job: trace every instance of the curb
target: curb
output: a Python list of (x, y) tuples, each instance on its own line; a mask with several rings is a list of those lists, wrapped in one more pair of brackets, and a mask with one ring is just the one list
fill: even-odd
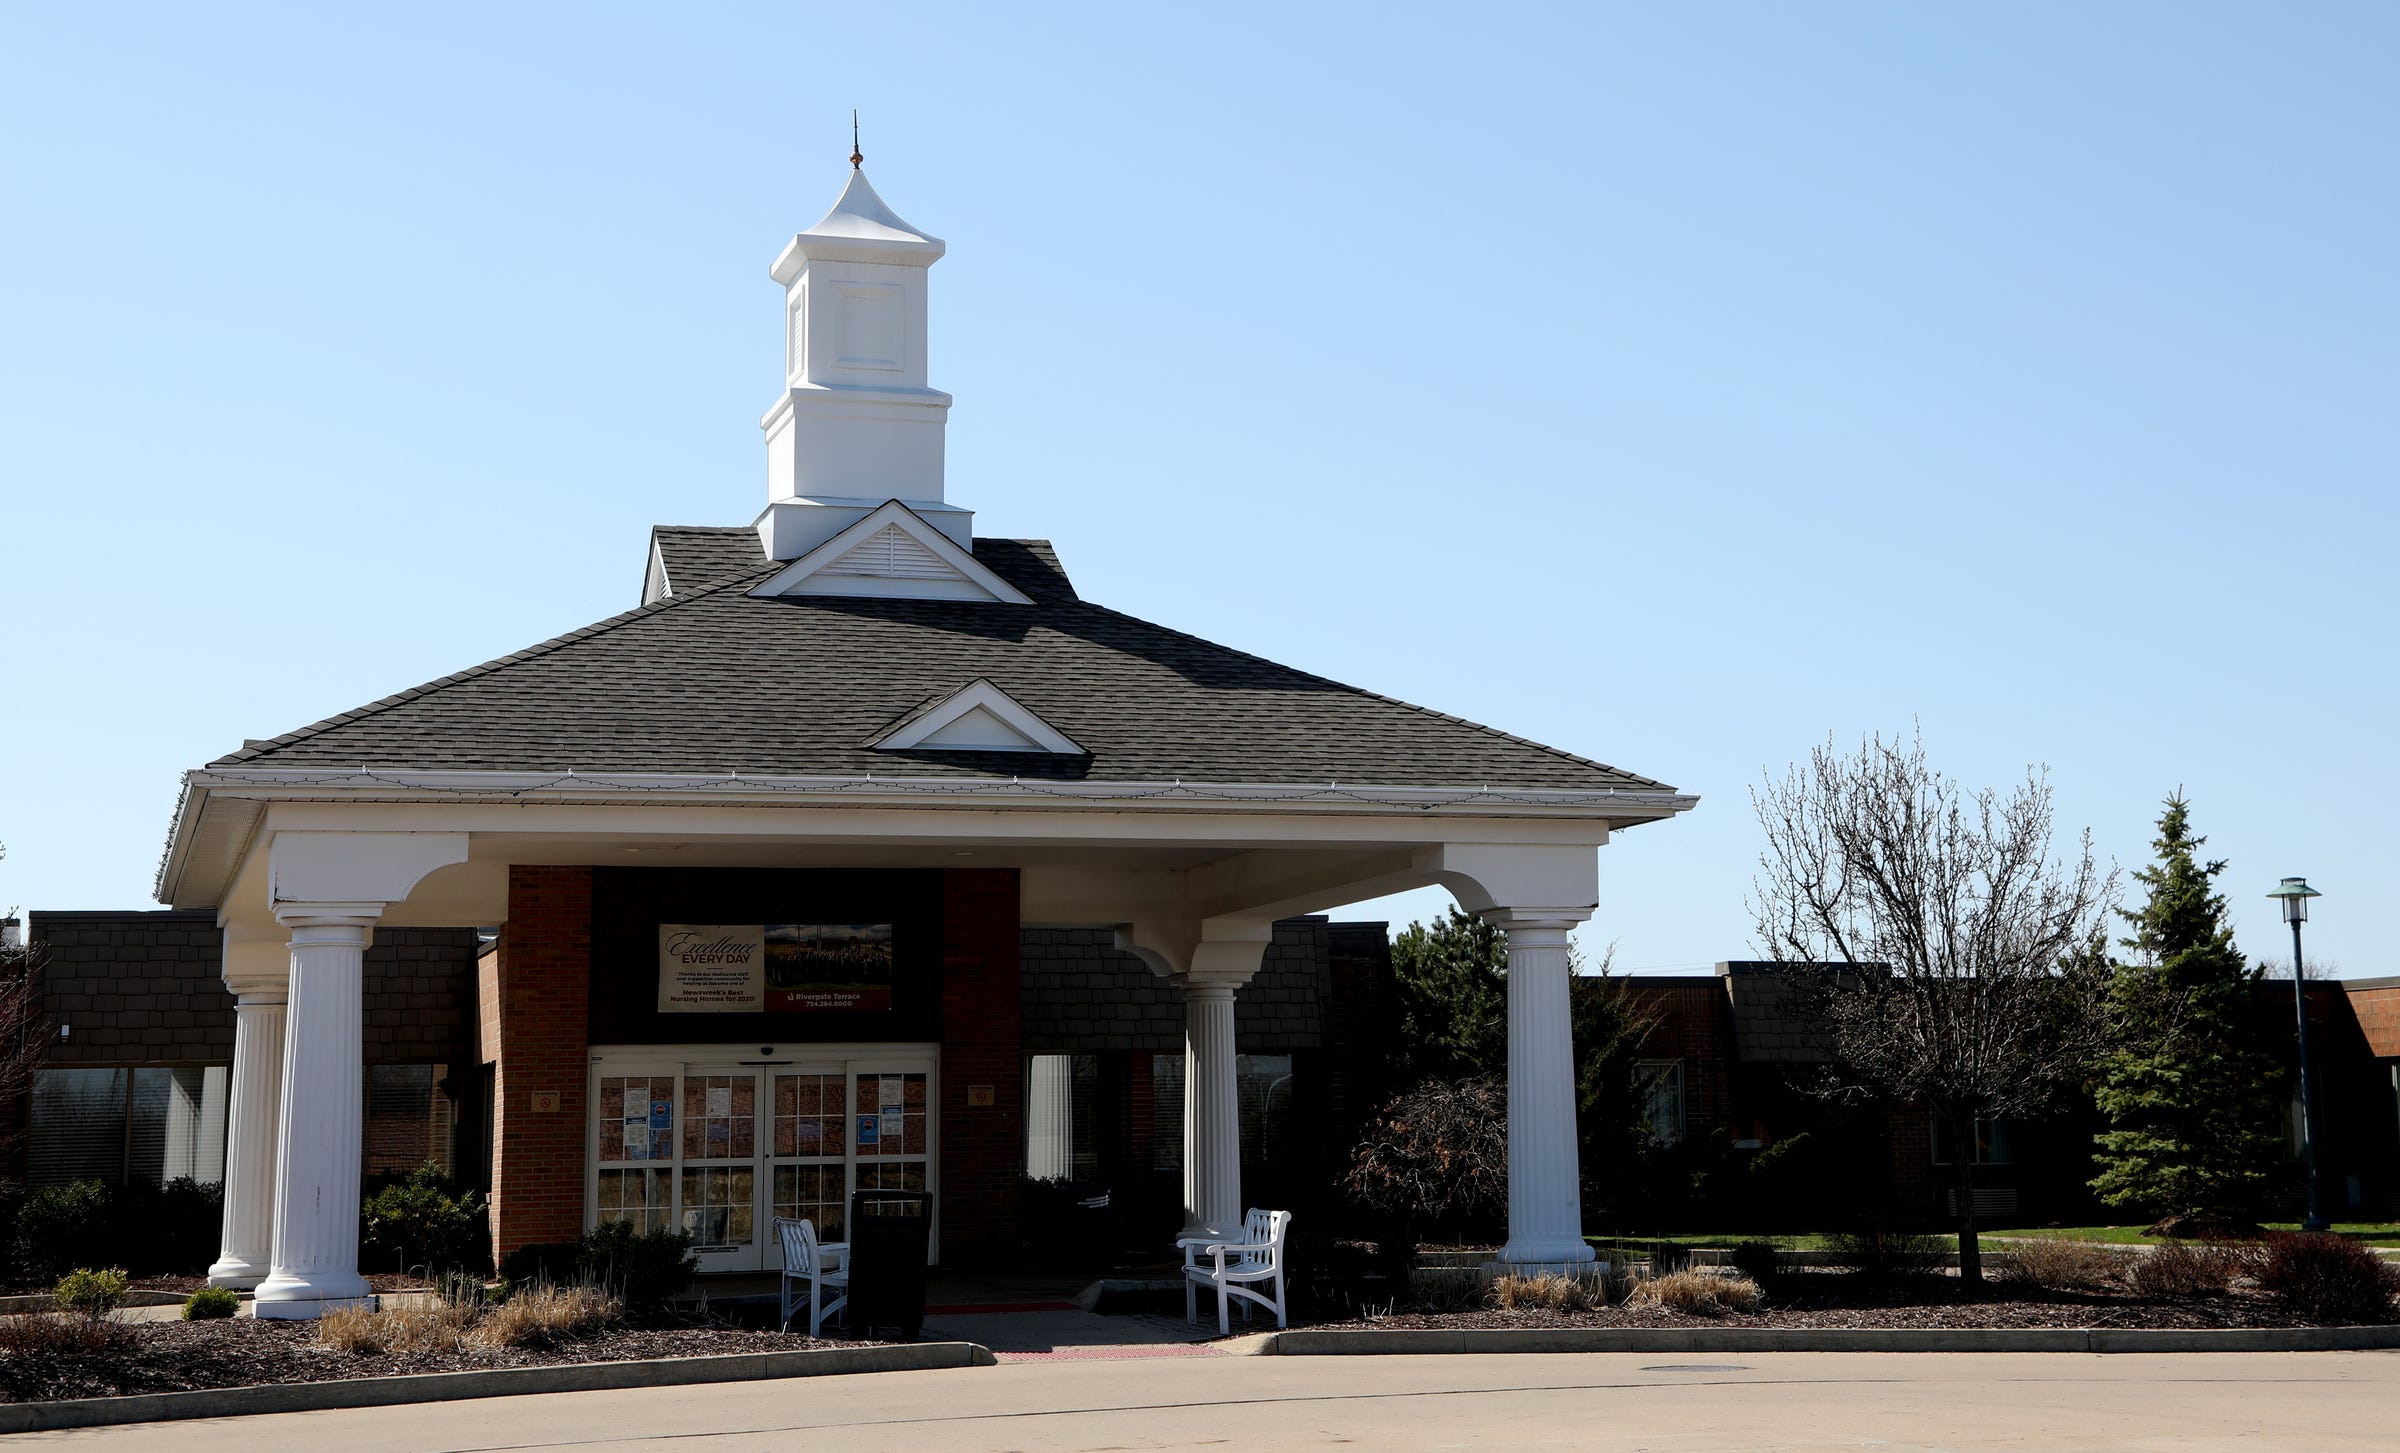
[(997, 1365), (989, 1349), (968, 1342), (938, 1342), (470, 1371), (352, 1379), (0, 1405), (0, 1434), (130, 1423), (382, 1406), (549, 1393), (736, 1382), (824, 1375), (927, 1370)]
[(2271, 1329), (2136, 1329), (2114, 1328), (1939, 1329), (1610, 1328), (1520, 1329), (1314, 1329), (1268, 1333), (1256, 1350), (1259, 1354), (1291, 1356), (1576, 1353), (1757, 1353), (1780, 1352), (1973, 1353), (2142, 1353), (2351, 1351), (2400, 1349), (2400, 1325)]

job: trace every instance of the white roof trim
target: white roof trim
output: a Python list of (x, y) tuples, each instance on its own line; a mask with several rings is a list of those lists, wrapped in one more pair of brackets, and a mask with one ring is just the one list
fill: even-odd
[(944, 701), (910, 719), (871, 744), (878, 750), (936, 749), (1086, 755), (1083, 748), (985, 678), (978, 678)]
[[(834, 595), (916, 599), (950, 599), (1032, 605), (1031, 599), (977, 561), (972, 554), (897, 499), (887, 501), (856, 522), (795, 560), (749, 592), (752, 596)], [(888, 529), (922, 549), (904, 552), (917, 564), (905, 572), (838, 568), (860, 547), (867, 546)], [(928, 554), (949, 573), (937, 575), (926, 574)]]
[(197, 797), (207, 794), (248, 799), (322, 801), (431, 801), (464, 797), (503, 801), (564, 800), (749, 802), (817, 798), (861, 800), (1097, 801), (1182, 810), (1208, 805), (1388, 809), (1413, 815), (1435, 809), (1462, 809), (1484, 816), (1512, 815), (1517, 810), (1560, 811), (1577, 818), (1647, 820), (1687, 811), (1699, 804), (1696, 795), (1645, 789), (1570, 789), (1362, 784), (1236, 783), (1189, 781), (1048, 780), (753, 773), (531, 772), (480, 769), (326, 768), (235, 765), (186, 771), (178, 824), (196, 817)]
[(650, 544), (649, 557), (646, 565), (641, 604), (647, 605), (672, 594), (672, 583), (665, 565), (661, 548), (654, 533)]

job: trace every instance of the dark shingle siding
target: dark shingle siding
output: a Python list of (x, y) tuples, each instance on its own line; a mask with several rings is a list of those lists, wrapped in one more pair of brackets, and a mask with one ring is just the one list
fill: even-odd
[[(676, 772), (1003, 779), (1038, 776), (1133, 781), (1657, 790), (1661, 784), (1485, 727), (1398, 702), (1079, 601), (1042, 542), (978, 542), (980, 556), (1035, 598), (1033, 606), (825, 597), (755, 599), (744, 592), (767, 568), (653, 604), (225, 757), (217, 765)], [(962, 752), (879, 753), (864, 743), (904, 715), (979, 678), (988, 679), (1087, 749), (1089, 758)]]
[[(210, 912), (35, 912), (28, 935), (49, 949), (43, 980), (52, 1038), (46, 1060), (54, 1064), (230, 1064), (234, 1039), (234, 1002), (221, 977), (222, 934)], [(365, 957), (363, 985), (364, 1055), (366, 1063), (450, 1063), (473, 1041), (475, 933), (470, 929), (388, 928), (378, 930)], [(59, 1023), (72, 1029), (66, 1040), (56, 1038)]]
[[(1180, 1054), (1185, 1046), (1182, 991), (1153, 974), (1136, 956), (1116, 949), (1108, 929), (1023, 929), (1022, 934), (1023, 1045), (1025, 1054), (1086, 1054), (1113, 1051)], [(1319, 1048), (1324, 1040), (1324, 1007), (1331, 991), (1326, 922), (1316, 917), (1279, 921), (1259, 972), (1235, 997), (1237, 1051), (1244, 1053), (1281, 1053)]]

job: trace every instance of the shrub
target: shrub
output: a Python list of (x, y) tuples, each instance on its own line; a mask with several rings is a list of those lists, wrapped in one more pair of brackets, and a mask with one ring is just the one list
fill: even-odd
[(1427, 1081), (1390, 1101), (1375, 1114), (1353, 1150), (1343, 1188), (1371, 1210), (1402, 1219), (1413, 1232), (1467, 1230), (1488, 1219), (1504, 1204), (1507, 1168), (1505, 1091), (1493, 1080), (1458, 1082)]
[(2400, 1269), (2382, 1259), (2373, 1249), (2329, 1233), (2276, 1234), (2268, 1239), (2263, 1259), (2255, 1273), (2260, 1288), (2296, 1317), (2318, 1324), (2380, 1324), (2392, 1319), (2394, 1297), (2400, 1296)]
[(121, 1307), (126, 1299), (129, 1283), (128, 1275), (121, 1267), (98, 1270), (78, 1267), (59, 1280), (53, 1294), (58, 1311), (79, 1314), (90, 1320), (104, 1320)]
[(2118, 1270), (2117, 1255), (2096, 1244), (2061, 1238), (2040, 1238), (2011, 1243), (2001, 1272), (2006, 1278), (2050, 1290), (2081, 1291), (2101, 1289), (2114, 1283)]
[(77, 1266), (127, 1257), (131, 1272), (183, 1275), (200, 1274), (219, 1252), (222, 1217), (222, 1188), (180, 1177), (163, 1185), (137, 1183), (117, 1188), (95, 1180), (39, 1187), (27, 1192), (18, 1207), (7, 1249), (17, 1275), (32, 1283), (50, 1282)]
[(223, 1208), (222, 1187), (181, 1176), (160, 1186), (137, 1182), (113, 1190), (108, 1242), (111, 1256), (131, 1254), (135, 1272), (193, 1276), (203, 1273), (220, 1252)]
[(2250, 1257), (2239, 1247), (2218, 1242), (2196, 1246), (2175, 1242), (2159, 1245), (2147, 1253), (2130, 1257), (2122, 1269), (2126, 1282), (2135, 1292), (2146, 1297), (2176, 1299), (2226, 1294), (2235, 1278), (2244, 1272)]
[(1696, 1315), (1716, 1315), (1727, 1311), (1748, 1313), (1757, 1310), (1763, 1297), (1757, 1283), (1746, 1276), (1723, 1276), (1700, 1270), (1683, 1270), (1636, 1283), (1628, 1299), (1632, 1302), (1659, 1306)]
[(1613, 1289), (1609, 1272), (1604, 1269), (1578, 1276), (1551, 1274), (1528, 1276), (1505, 1274), (1494, 1279), (1488, 1298), (1493, 1306), (1507, 1310), (1537, 1309), (1557, 1311), (1581, 1311), (1607, 1306)]
[(115, 1352), (130, 1344), (133, 1334), (130, 1328), (118, 1323), (79, 1316), (48, 1313), (0, 1316), (0, 1354), (96, 1355)]
[(511, 1252), (500, 1261), (498, 1272), (503, 1285), (502, 1300), (508, 1287), (543, 1281), (565, 1283), (575, 1281), (580, 1248), (577, 1242), (530, 1243)]
[(34, 1283), (51, 1282), (76, 1267), (105, 1256), (114, 1203), (109, 1187), (96, 1179), (38, 1187), (27, 1193), (17, 1215), (12, 1251), (18, 1273)]
[(1875, 1280), (1928, 1274), (1943, 1266), (1951, 1249), (1940, 1237), (1890, 1229), (1880, 1222), (1868, 1222), (1830, 1236), (1827, 1242), (1838, 1264)]
[(1760, 1239), (1742, 1241), (1731, 1249), (1730, 1264), (1753, 1281), (1763, 1282), (1773, 1279), (1781, 1271), (1781, 1253), (1772, 1242)]
[(639, 1311), (657, 1310), (689, 1283), (698, 1266), (689, 1234), (665, 1230), (644, 1233), (626, 1221), (609, 1221), (585, 1233), (576, 1244), (576, 1281), (591, 1283), (615, 1293), (625, 1307)]
[(198, 1289), (186, 1300), (182, 1310), (183, 1320), (191, 1321), (232, 1318), (237, 1315), (240, 1303), (238, 1295), (230, 1289), (211, 1286)]
[(472, 1330), (470, 1341), (486, 1347), (540, 1348), (589, 1335), (623, 1319), (624, 1303), (589, 1284), (560, 1287), (548, 1284), (537, 1284), (517, 1290), (508, 1300), (484, 1313)]
[(397, 1271), (420, 1267), (432, 1271), (459, 1266), (480, 1271), (488, 1262), (484, 1206), (478, 1193), (462, 1190), (444, 1174), (438, 1164), (429, 1160), (404, 1179), (380, 1188), (362, 1204), (362, 1256), (382, 1259)]

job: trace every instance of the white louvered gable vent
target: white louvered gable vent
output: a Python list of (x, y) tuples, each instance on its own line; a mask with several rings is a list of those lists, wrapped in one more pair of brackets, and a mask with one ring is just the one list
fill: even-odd
[(830, 595), (1031, 605), (1031, 599), (897, 499), (889, 500), (750, 590), (754, 596)]
[(824, 574), (922, 580), (958, 578), (959, 573), (918, 539), (894, 525), (887, 525), (825, 567)]

